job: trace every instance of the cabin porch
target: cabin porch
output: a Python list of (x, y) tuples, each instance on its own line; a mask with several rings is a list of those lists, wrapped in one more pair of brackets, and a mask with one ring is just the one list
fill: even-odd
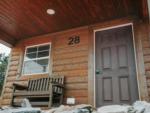
[[(83, 1), (77, 2), (73, 0), (69, 2), (65, 1), (61, 2), (59, 0), (55, 1), (44, 1), (44, 2), (40, 0), (36, 2), (30, 1), (24, 1), (20, 2), (19, 0), (14, 3), (7, 1), (0, 1), (1, 6), (0, 7), (2, 17), (0, 21), (1, 25), (0, 29), (0, 36), (1, 42), (8, 46), (12, 47), (7, 74), (3, 91), (2, 101), (1, 102), (2, 106), (9, 105), (11, 104), (12, 96), (12, 85), (16, 80), (23, 84), (27, 85), (27, 80), (31, 79), (47, 77), (52, 74), (65, 76), (65, 91), (64, 100), (63, 104), (67, 104), (66, 99), (71, 97), (75, 99), (75, 104), (90, 104), (96, 107), (96, 99), (97, 100), (95, 84), (96, 84), (95, 75), (96, 77), (95, 60), (95, 35), (96, 31), (113, 29), (126, 27), (131, 26), (125, 31), (129, 31), (132, 38), (133, 43), (132, 43), (134, 52), (132, 52), (135, 59), (135, 67), (136, 73), (135, 75), (137, 79), (138, 99), (143, 100), (149, 101), (150, 97), (150, 33), (149, 14), (149, 10), (148, 0), (138, 0), (138, 2), (128, 0), (114, 1), (109, 5), (105, 5), (110, 3), (108, 0), (103, 0), (95, 1), (97, 0)], [(35, 70), (31, 70), (27, 69), (24, 72), (25, 62), (29, 61), (26, 57), (28, 53), (28, 48), (40, 47), (46, 44), (50, 44), (49, 54), (43, 57), (48, 60), (46, 69), (36, 73)], [(45, 11), (49, 8), (53, 8), (57, 12), (53, 15), (47, 15)], [(111, 103), (112, 101), (111, 95), (106, 95), (107, 104)], [(129, 88), (125, 78), (121, 83), (125, 84), (122, 88)], [(110, 80), (106, 80), (106, 89), (110, 89)], [(128, 99), (127, 95), (122, 95), (124, 99)], [(34, 66), (37, 66), (37, 62), (36, 62)], [(108, 90), (107, 94), (111, 94)], [(39, 70), (41, 69), (37, 67)]]

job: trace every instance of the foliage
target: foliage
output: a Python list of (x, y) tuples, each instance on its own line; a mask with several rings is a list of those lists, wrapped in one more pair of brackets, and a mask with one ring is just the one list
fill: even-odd
[(8, 63), (8, 56), (5, 56), (5, 54), (0, 54), (0, 94), (3, 86), (3, 85), (6, 72), (6, 70)]

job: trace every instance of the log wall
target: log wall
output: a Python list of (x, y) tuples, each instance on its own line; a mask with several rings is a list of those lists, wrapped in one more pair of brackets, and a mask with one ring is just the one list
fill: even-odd
[[(76, 99), (76, 103), (79, 104), (84, 103), (88, 103), (88, 31), (86, 28), (85, 30), (75, 31), (63, 34), (61, 34), (57, 37), (55, 39), (53, 47), (53, 73), (56, 74), (64, 75), (66, 79), (65, 84), (66, 82), (66, 89), (65, 98), (70, 97), (75, 97)], [(69, 47), (68, 43), (68, 39), (70, 36), (74, 36), (76, 35), (80, 37), (80, 43), (78, 44), (70, 45)]]
[(149, 56), (148, 53), (149, 52), (146, 52), (148, 48), (147, 48), (150, 44), (149, 38), (147, 37), (149, 37), (148, 28), (148, 24), (146, 23), (138, 22), (140, 23), (135, 23), (134, 28), (134, 37), (135, 41), (136, 57), (137, 68), (138, 76), (137, 74), (138, 83), (139, 91), (139, 95), (141, 100), (149, 100), (150, 96), (149, 98), (148, 87), (148, 83), (147, 85), (148, 81), (147, 76), (148, 76), (147, 69), (148, 68), (147, 65), (148, 61), (147, 63), (147, 58), (145, 57)]
[(143, 51), (144, 64), (145, 68), (145, 72), (147, 87), (148, 95), (148, 99), (146, 99), (150, 101), (150, 25), (148, 24), (146, 25), (145, 25), (141, 27), (141, 32), (140, 30), (141, 34), (141, 39)]
[[(48, 76), (48, 74), (38, 75), (33, 75), (29, 76), (21, 75), (21, 69), (23, 60), (23, 56), (24, 52), (26, 46), (29, 46), (44, 43), (51, 42), (52, 46), (50, 60), (51, 61), (50, 65), (51, 71), (49, 72), (58, 75), (64, 75), (65, 77), (65, 88), (66, 86), (65, 94), (64, 99), (65, 97), (64, 103), (66, 103), (66, 98), (69, 97), (74, 97), (76, 100), (76, 104), (80, 104), (84, 103), (85, 104), (89, 103), (89, 99), (93, 104), (95, 99), (91, 99), (95, 96), (89, 94), (94, 94), (92, 89), (93, 79), (91, 73), (87, 72), (95, 67), (92, 64), (89, 66), (90, 61), (92, 63), (94, 62), (89, 60), (89, 50), (93, 47), (91, 47), (89, 39), (93, 39), (93, 33), (89, 27), (84, 27), (57, 33), (51, 34), (35, 37), (30, 38), (19, 42), (12, 50), (6, 81), (4, 87), (2, 101), (2, 105), (10, 105), (12, 92), (12, 83), (17, 80), (18, 81), (22, 83), (26, 84), (28, 79), (35, 78), (41, 78), (47, 76)], [(150, 29), (148, 25), (140, 24), (141, 25), (136, 24), (134, 32), (135, 36), (135, 41), (137, 61), (139, 74), (138, 76), (140, 88), (140, 93), (141, 99), (145, 100), (146, 99), (148, 100), (150, 96), (150, 39), (150, 34), (149, 36)], [(80, 43), (71, 45), (68, 45), (69, 37), (75, 36), (75, 35), (80, 37)], [(119, 23), (117, 21), (113, 22), (116, 24), (120, 24), (123, 22), (119, 19)], [(93, 54), (91, 59), (93, 59), (94, 55)], [(147, 92), (147, 87), (148, 89), (148, 95)], [(108, 23), (105, 24), (108, 25)]]
[(10, 105), (11, 101), (12, 93), (13, 88), (12, 90), (12, 84), (16, 79), (18, 75), (19, 72), (18, 71), (20, 64), (20, 62), (22, 51), (20, 48), (13, 48), (11, 52), (10, 58), (9, 60), (9, 64), (7, 74), (5, 81), (5, 83), (3, 89), (3, 95), (1, 103), (2, 106), (9, 105)]
[[(10, 105), (11, 101), (12, 93), (12, 83), (15, 81), (22, 83), (27, 84), (28, 79), (40, 78), (49, 76), (47, 75), (49, 74), (33, 75), (21, 75), (21, 69), (18, 67), (22, 67), (23, 57), (24, 52), (26, 46), (36, 45), (38, 44), (51, 42), (50, 68), (51, 66), (52, 68), (52, 73), (55, 75), (64, 75), (65, 77), (65, 89), (66, 87), (64, 98), (64, 105), (66, 102), (66, 98), (69, 97), (74, 97), (76, 100), (76, 104), (88, 103), (88, 29), (86, 28), (82, 28), (84, 29), (75, 30), (67, 32), (61, 33), (55, 34), (57, 35), (47, 36), (42, 36), (25, 40), (18, 43), (14, 49), (12, 51), (9, 69), (8, 70), (8, 76), (7, 76), (5, 85), (3, 95), (2, 105)], [(75, 36), (75, 35), (80, 37), (80, 43), (71, 45), (68, 45), (69, 40), (68, 40), (70, 36)], [(18, 49), (15, 48), (20, 48), (20, 52)], [(21, 101), (18, 98), (17, 101)]]

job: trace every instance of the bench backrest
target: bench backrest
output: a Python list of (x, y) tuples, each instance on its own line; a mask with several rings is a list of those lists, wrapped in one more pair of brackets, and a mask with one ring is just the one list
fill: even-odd
[(52, 77), (42, 78), (37, 79), (29, 80), (28, 87), (28, 91), (49, 91), (50, 89), (49, 90), (50, 84), (51, 83), (55, 83), (64, 84), (64, 76), (50, 76)]

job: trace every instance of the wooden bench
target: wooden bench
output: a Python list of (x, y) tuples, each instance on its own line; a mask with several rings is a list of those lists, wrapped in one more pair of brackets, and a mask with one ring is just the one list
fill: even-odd
[(28, 81), (28, 85), (27, 86), (21, 85), (17, 83), (15, 83), (13, 84), (13, 88), (12, 105), (14, 106), (18, 106), (18, 103), (13, 100), (17, 97), (19, 97), (28, 98), (32, 106), (48, 106), (48, 108), (49, 108), (55, 104), (59, 105), (62, 104), (63, 100), (64, 86), (64, 76), (51, 76), (51, 77), (35, 79), (31, 80)]

